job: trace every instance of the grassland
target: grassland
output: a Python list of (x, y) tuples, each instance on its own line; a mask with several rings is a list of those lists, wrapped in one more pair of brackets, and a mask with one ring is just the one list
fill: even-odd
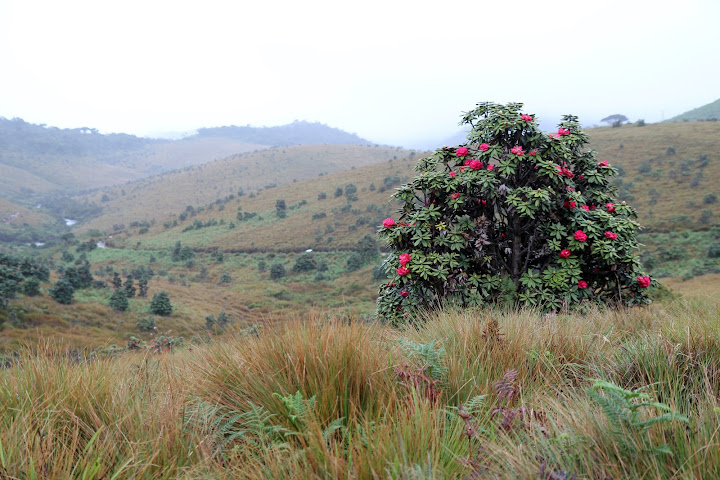
[(0, 470), (5, 478), (134, 478), (419, 479), (450, 478), (703, 479), (720, 477), (720, 404), (720, 330), (717, 300), (676, 300), (642, 309), (545, 316), (533, 312), (445, 311), (430, 315), (420, 327), (404, 331), (327, 315), (315, 315), (206, 343), (200, 341), (187, 348), (85, 357), (86, 352), (67, 351), (62, 345), (48, 344), (4, 359), (7, 368), (0, 370)]

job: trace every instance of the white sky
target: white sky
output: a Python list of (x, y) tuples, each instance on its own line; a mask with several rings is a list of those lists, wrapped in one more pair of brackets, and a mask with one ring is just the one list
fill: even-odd
[(0, 0), (0, 116), (66, 128), (93, 127), (103, 132), (122, 132), (144, 135), (222, 125), (272, 126), (299, 120), (319, 121), (380, 143), (409, 146), (431, 144), (456, 132), (460, 114), (481, 101), (524, 101), (527, 110), (554, 124), (564, 112), (578, 115), (587, 126), (610, 114), (621, 113), (633, 120), (659, 121), (720, 98), (720, 0), (580, 0), (572, 1), (520, 0), (412, 1), (274, 0)]

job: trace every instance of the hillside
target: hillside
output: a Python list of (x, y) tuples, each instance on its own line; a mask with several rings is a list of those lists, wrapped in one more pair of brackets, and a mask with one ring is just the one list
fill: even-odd
[(305, 145), (316, 144), (336, 144), (359, 145), (370, 145), (370, 142), (358, 136), (317, 122), (296, 121), (287, 125), (271, 127), (229, 126), (199, 129), (196, 136), (202, 138), (213, 138), (217, 137), (237, 140), (246, 143), (259, 144), (271, 146)]
[(345, 144), (368, 145), (369, 142), (354, 135), (318, 123), (300, 122), (278, 127), (224, 127), (200, 129), (197, 135), (179, 140), (152, 139), (123, 134), (102, 134), (91, 128), (64, 129), (31, 124), (20, 119), (10, 120), (0, 117), (0, 196), (28, 205), (42, 202), (42, 194), (53, 191), (68, 193), (116, 185), (154, 175), (272, 146), (296, 144)]
[(716, 121), (720, 120), (720, 98), (718, 100), (676, 116), (665, 121), (667, 122), (673, 122)]
[[(161, 223), (183, 212), (187, 206), (198, 208), (229, 196), (250, 195), (264, 190), (263, 198), (274, 197), (273, 190), (287, 184), (296, 184), (301, 191), (307, 188), (302, 182), (314, 178), (322, 179), (328, 174), (345, 171), (349, 174), (366, 166), (408, 156), (413, 152), (397, 148), (373, 146), (333, 145), (306, 145), (300, 146), (279, 147), (238, 155), (218, 161), (169, 173), (109, 189), (82, 197), (84, 201), (103, 205), (103, 215), (81, 226), (83, 230), (92, 229), (108, 230), (114, 225), (155, 220)], [(315, 181), (310, 188), (315, 189)]]

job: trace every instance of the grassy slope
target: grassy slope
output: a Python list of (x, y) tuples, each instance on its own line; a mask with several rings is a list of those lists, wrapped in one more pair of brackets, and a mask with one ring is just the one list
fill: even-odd
[(720, 120), (720, 99), (719, 99), (711, 103), (684, 113), (666, 120), (666, 122), (701, 121), (713, 120), (715, 121)]
[[(0, 370), (0, 470), (10, 478), (226, 478), (273, 479), (597, 478), (672, 479), (720, 478), (720, 450), (716, 445), (720, 425), (720, 340), (716, 300), (663, 303), (631, 311), (587, 312), (583, 315), (540, 316), (532, 312), (503, 313), (494, 311), (436, 314), (418, 328), (401, 331), (322, 315), (260, 330), (257, 335), (239, 336), (159, 355), (146, 351), (79, 363), (63, 347), (41, 347), (12, 368)], [(629, 391), (639, 391), (682, 415), (635, 427), (631, 423), (658, 418), (665, 411), (640, 407), (637, 420), (606, 395), (589, 391), (595, 379), (602, 379)]]
[[(386, 161), (394, 157), (407, 156), (409, 152), (398, 148), (343, 145), (303, 146), (278, 147), (267, 150), (249, 153), (120, 186), (106, 191), (111, 200), (105, 204), (105, 211), (103, 216), (83, 226), (84, 230), (95, 228), (105, 230), (116, 224), (155, 219), (161, 222), (174, 214), (180, 214), (188, 204), (199, 207), (242, 190), (247, 193), (258, 191), (273, 185), (284, 185), (314, 178), (319, 175), (348, 170)], [(103, 193), (98, 193), (87, 198), (98, 203)]]

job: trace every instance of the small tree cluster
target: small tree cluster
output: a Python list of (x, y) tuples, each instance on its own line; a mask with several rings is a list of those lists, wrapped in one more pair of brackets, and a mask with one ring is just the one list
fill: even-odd
[(412, 182), (399, 188), (395, 196), (402, 204), (399, 220), (386, 219), (379, 233), (392, 251), (386, 263), (394, 274), (379, 290), (378, 315), (395, 323), (409, 315), (408, 309), (432, 307), (449, 298), (464, 306), (490, 305), (506, 302), (552, 310), (572, 307), (587, 301), (635, 305), (649, 303), (645, 291), (651, 280), (641, 272), (637, 251), (635, 211), (624, 203), (616, 203), (614, 189), (609, 182), (616, 172), (606, 160), (597, 162), (593, 152), (584, 149), (587, 139), (575, 116), (565, 116), (557, 132), (548, 135), (540, 130), (533, 116), (521, 112), (521, 104), (501, 105), (484, 102), (464, 116), (463, 123), (471, 126), (467, 143), (457, 148), (442, 147), (429, 157), (420, 160), (416, 168), (418, 174)]
[(151, 313), (162, 316), (168, 316), (172, 314), (173, 308), (172, 304), (171, 304), (169, 295), (164, 291), (160, 291), (153, 296), (150, 303), (150, 309)]

